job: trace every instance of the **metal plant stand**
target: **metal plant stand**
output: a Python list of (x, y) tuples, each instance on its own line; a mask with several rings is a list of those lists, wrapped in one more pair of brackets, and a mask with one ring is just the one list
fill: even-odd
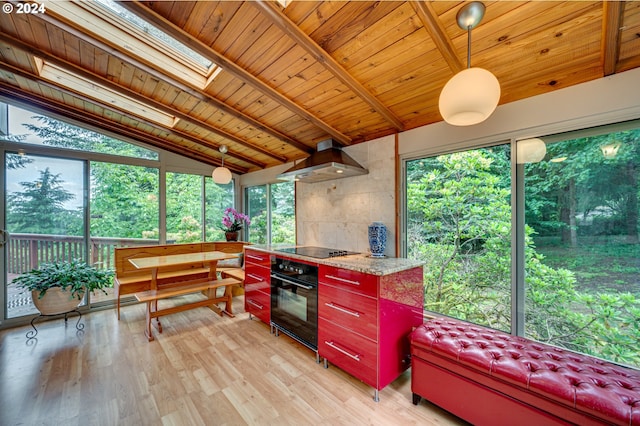
[[(48, 315), (40, 314), (31, 320), (30, 324), (33, 330), (29, 330), (26, 334), (27, 340), (28, 341), (36, 337), (38, 331), (36, 327), (35, 328), (35, 323), (39, 318), (44, 317), (50, 317), (62, 315), (59, 313), (57, 314)], [(78, 319), (75, 325), (76, 329), (80, 331), (84, 329), (84, 324), (80, 323), (82, 316), (81, 312), (77, 309), (75, 309), (64, 313), (65, 327), (68, 320), (68, 315), (74, 313), (78, 314)]]

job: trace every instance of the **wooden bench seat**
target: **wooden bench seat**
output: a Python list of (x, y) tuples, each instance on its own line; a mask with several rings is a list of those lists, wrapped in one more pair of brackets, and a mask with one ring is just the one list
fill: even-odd
[[(241, 284), (238, 280), (231, 278), (225, 278), (216, 280), (198, 280), (160, 289), (142, 291), (135, 293), (136, 299), (140, 302), (146, 302), (146, 321), (145, 334), (150, 342), (154, 339), (152, 331), (152, 319), (156, 317), (158, 332), (162, 333), (162, 325), (158, 317), (201, 307), (208, 306), (215, 310), (220, 315), (226, 314), (233, 317), (231, 310), (232, 297), (231, 288)], [(207, 297), (204, 299), (196, 301), (161, 309), (158, 309), (158, 301), (164, 299), (200, 292), (204, 292)], [(216, 294), (216, 288), (224, 287), (225, 291), (223, 296), (219, 297)], [(225, 306), (224, 310), (220, 309), (216, 304), (221, 302), (225, 302)]]
[(233, 296), (244, 295), (244, 287), (245, 273), (244, 269), (240, 268), (223, 268), (220, 272), (222, 278), (233, 278), (237, 280), (242, 284), (233, 288)]

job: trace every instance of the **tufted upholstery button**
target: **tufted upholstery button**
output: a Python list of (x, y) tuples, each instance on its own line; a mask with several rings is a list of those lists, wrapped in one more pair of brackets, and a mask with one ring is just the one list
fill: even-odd
[[(451, 374), (461, 375), (468, 371), (472, 377), (488, 389), (499, 388), (498, 392), (508, 393), (506, 386), (512, 386), (514, 390), (509, 401), (513, 402), (516, 390), (532, 395), (525, 398), (528, 403), (534, 405), (531, 398), (540, 398), (540, 404), (559, 418), (566, 414), (572, 423), (580, 423), (574, 413), (582, 413), (590, 419), (598, 418), (604, 423), (636, 426), (640, 426), (640, 372), (592, 357), (509, 334), (460, 321), (448, 319), (434, 319), (419, 327), (411, 335), (412, 355), (416, 356), (418, 349), (428, 351), (457, 363), (463, 368), (457, 368)], [(562, 408), (555, 409), (550, 406), (551, 402)]]

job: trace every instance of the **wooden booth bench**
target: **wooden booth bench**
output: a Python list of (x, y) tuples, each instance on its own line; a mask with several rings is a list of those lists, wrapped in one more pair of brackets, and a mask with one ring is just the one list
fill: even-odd
[[(135, 267), (130, 261), (139, 258), (217, 251), (225, 253), (234, 253), (238, 254), (237, 258), (229, 260), (220, 260), (217, 265), (217, 270), (221, 272), (223, 278), (235, 278), (239, 283), (236, 287), (241, 286), (244, 280), (236, 278), (240, 275), (243, 279), (244, 272), (242, 269), (243, 249), (247, 242), (208, 242), (204, 243), (174, 244), (115, 248), (115, 274), (114, 285), (115, 289), (117, 318), (120, 319), (121, 296), (152, 290), (152, 272), (148, 270), (141, 270)], [(207, 264), (202, 262), (185, 265), (163, 267), (157, 271), (157, 286), (159, 290), (168, 287), (176, 287), (193, 280), (210, 280), (209, 275), (210, 271)]]

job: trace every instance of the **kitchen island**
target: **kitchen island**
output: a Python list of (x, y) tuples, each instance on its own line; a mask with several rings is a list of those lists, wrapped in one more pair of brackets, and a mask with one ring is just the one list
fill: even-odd
[[(283, 302), (282, 294), (276, 294), (273, 289), (264, 279), (268, 276), (273, 277), (269, 271), (269, 265), (276, 265), (276, 258), (317, 268), (317, 300), (305, 300), (308, 306), (318, 307), (306, 311), (305, 320), (317, 315), (317, 356), (324, 358), (325, 367), (332, 363), (371, 386), (375, 389), (374, 400), (378, 400), (380, 390), (393, 381), (410, 366), (409, 356), (410, 350), (408, 336), (414, 327), (422, 324), (424, 296), (422, 262), (399, 258), (372, 258), (366, 255), (351, 253), (322, 258), (306, 256), (291, 249), (302, 248), (307, 246), (253, 245), (245, 251), (247, 277), (256, 277), (255, 284), (245, 282), (245, 306), (249, 313), (271, 324), (265, 305), (268, 298), (271, 302), (271, 311)], [(272, 293), (266, 294), (265, 289), (270, 287)], [(295, 300), (298, 307), (301, 300)]]

